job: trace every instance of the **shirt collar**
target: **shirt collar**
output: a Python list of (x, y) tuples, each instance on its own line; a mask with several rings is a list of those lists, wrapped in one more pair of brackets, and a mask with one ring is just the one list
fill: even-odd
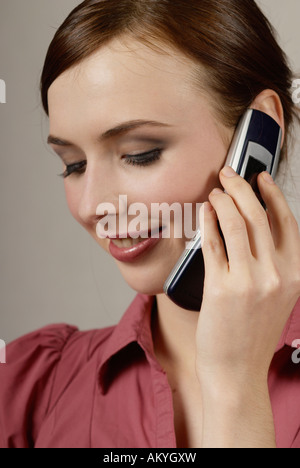
[[(115, 327), (102, 356), (99, 369), (99, 381), (102, 393), (106, 392), (106, 374), (111, 358), (132, 343), (136, 341), (144, 351), (147, 359), (151, 365), (160, 368), (154, 354), (151, 326), (151, 316), (153, 308), (156, 304), (156, 300), (155, 296), (150, 296), (138, 294), (128, 308), (117, 326)], [(279, 351), (286, 345), (292, 347), (297, 348), (297, 344), (293, 344), (295, 340), (300, 339), (300, 297), (287, 323), (275, 352)]]
[(297, 348), (295, 341), (300, 339), (300, 298), (299, 298), (290, 316), (285, 328), (283, 332), (279, 343), (276, 349), (276, 352), (280, 351), (284, 346), (288, 346), (293, 348)]
[(153, 346), (153, 343), (151, 327), (151, 318), (153, 307), (156, 303), (156, 297), (138, 294), (128, 308), (119, 323), (114, 329), (112, 334), (109, 339), (101, 359), (99, 370), (99, 381), (102, 393), (105, 393), (107, 385), (106, 376), (110, 361), (113, 357), (130, 344), (136, 341), (144, 351), (149, 363), (157, 367), (159, 366), (155, 358)]

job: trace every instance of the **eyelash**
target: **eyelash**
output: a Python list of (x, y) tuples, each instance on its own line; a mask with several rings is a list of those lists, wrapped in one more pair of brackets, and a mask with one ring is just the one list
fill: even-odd
[(85, 166), (86, 168), (86, 161), (83, 161), (81, 162), (69, 165), (66, 166), (66, 170), (61, 174), (59, 176), (64, 178), (65, 179), (74, 173), (78, 174), (82, 174), (84, 171)]
[[(143, 153), (135, 155), (127, 155), (123, 157), (126, 164), (134, 166), (146, 167), (161, 159), (162, 149), (156, 148), (156, 149)], [(67, 178), (72, 174), (82, 174), (87, 164), (86, 160), (81, 162), (77, 163), (66, 166), (66, 170), (59, 177)]]
[(157, 161), (161, 159), (162, 149), (157, 148), (155, 149), (141, 154), (133, 155), (127, 155), (124, 159), (125, 163), (129, 165), (136, 166), (144, 167), (148, 166)]

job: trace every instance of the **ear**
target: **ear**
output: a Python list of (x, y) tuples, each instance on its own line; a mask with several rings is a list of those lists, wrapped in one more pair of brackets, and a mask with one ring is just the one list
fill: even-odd
[(282, 105), (280, 98), (276, 92), (270, 89), (268, 89), (263, 91), (257, 96), (253, 102), (250, 107), (257, 110), (264, 112), (274, 119), (280, 126), (282, 130), (283, 134), (282, 143), (281, 147), (283, 146), (285, 135), (285, 128), (284, 113)]

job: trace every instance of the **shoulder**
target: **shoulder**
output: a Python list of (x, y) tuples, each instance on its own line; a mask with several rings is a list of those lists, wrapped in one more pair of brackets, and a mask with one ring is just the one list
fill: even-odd
[(6, 364), (0, 364), (0, 447), (29, 447), (33, 444), (41, 423), (47, 413), (55, 385), (56, 375), (67, 369), (69, 374), (75, 372), (89, 360), (95, 356), (110, 336), (114, 327), (104, 329), (87, 331), (79, 331), (77, 327), (64, 324), (58, 324), (45, 327), (21, 337), (9, 344), (6, 350)]
[(31, 354), (33, 350), (37, 348), (41, 351), (44, 351), (48, 349), (53, 351), (55, 350), (60, 351), (73, 334), (78, 331), (77, 327), (64, 324), (58, 324), (56, 325), (50, 325), (39, 329), (20, 337), (8, 344), (7, 348), (8, 362), (9, 360), (11, 365), (15, 359), (24, 358), (24, 354), (26, 355)]
[(108, 339), (115, 327), (85, 331), (81, 331), (75, 326), (64, 324), (56, 324), (47, 326), (25, 335), (8, 344), (7, 349), (6, 365), (0, 368), (8, 374), (14, 371), (16, 367), (25, 365), (29, 367), (35, 366), (40, 366), (42, 371), (45, 372), (46, 368), (52, 363), (60, 360), (62, 355), (69, 352), (70, 350), (76, 353), (77, 349), (85, 353), (87, 357), (91, 356)]

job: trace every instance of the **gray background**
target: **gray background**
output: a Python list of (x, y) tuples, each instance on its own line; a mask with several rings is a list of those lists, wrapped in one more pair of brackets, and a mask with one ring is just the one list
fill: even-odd
[[(0, 263), (1, 267), (0, 296), (0, 337), (7, 342), (23, 334), (50, 323), (66, 323), (78, 325), (82, 330), (116, 324), (135, 295), (125, 283), (111, 258), (98, 247), (96, 243), (72, 218), (66, 205), (62, 180), (56, 176), (62, 171), (60, 162), (50, 151), (45, 144), (48, 129), (47, 120), (41, 109), (38, 85), (46, 51), (56, 29), (71, 10), (80, 2), (73, 0), (0, 0), (0, 78), (5, 80), (7, 88), (7, 104), (0, 104), (1, 163), (0, 168)], [(263, 8), (279, 33), (280, 43), (289, 55), (296, 76), (300, 78), (300, 0), (263, 0), (258, 2)], [(283, 187), (296, 214), (297, 196), (289, 178), (285, 179), (286, 183)], [(294, 186), (299, 187), (300, 154), (297, 148), (293, 154)]]

